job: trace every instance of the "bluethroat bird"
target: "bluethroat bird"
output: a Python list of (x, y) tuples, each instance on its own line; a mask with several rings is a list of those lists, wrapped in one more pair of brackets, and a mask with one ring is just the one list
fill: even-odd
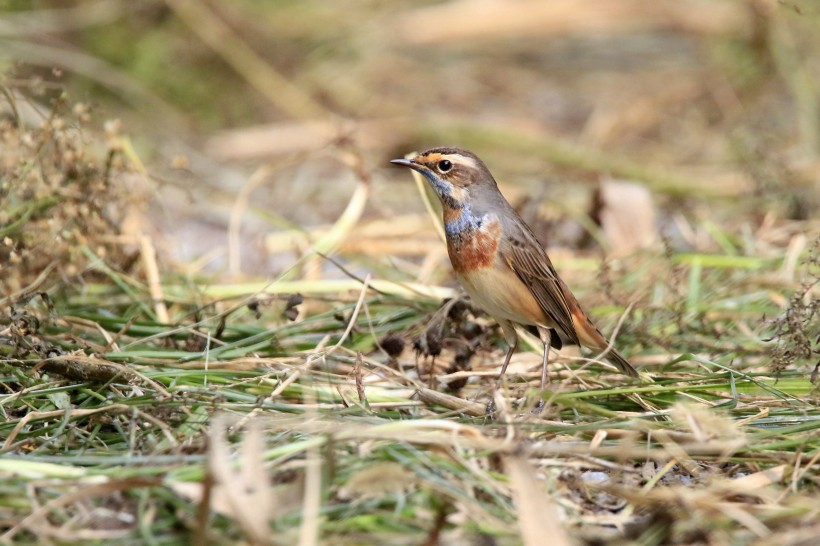
[(546, 252), (529, 227), (503, 196), (485, 164), (473, 152), (451, 147), (440, 147), (427, 150), (412, 159), (394, 159), (390, 163), (411, 168), (424, 176), (441, 201), (448, 253), (458, 280), (473, 300), (499, 323), (509, 347), (499, 377), (503, 377), (519, 341), (514, 324), (535, 326), (544, 345), (541, 378), (542, 391), (547, 381), (547, 366), (551, 344), (560, 349), (561, 338), (554, 335), (556, 329), (567, 341), (601, 351), (608, 350), (605, 356), (624, 374), (637, 378), (638, 372), (609, 342), (586, 314), (568, 287), (559, 276)]

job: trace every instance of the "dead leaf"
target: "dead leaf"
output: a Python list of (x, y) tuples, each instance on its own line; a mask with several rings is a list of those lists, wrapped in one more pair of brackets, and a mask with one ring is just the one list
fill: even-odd
[(655, 209), (651, 193), (645, 186), (633, 182), (609, 179), (602, 181), (596, 193), (591, 216), (601, 226), (612, 255), (621, 256), (630, 254), (639, 249), (651, 246), (658, 240)]

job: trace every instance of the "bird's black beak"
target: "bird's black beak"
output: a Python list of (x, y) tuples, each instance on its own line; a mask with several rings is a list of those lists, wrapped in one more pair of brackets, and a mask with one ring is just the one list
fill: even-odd
[(412, 168), (416, 169), (419, 165), (412, 160), (403, 158), (401, 159), (396, 159), (390, 160), (391, 164), (403, 166)]
[(416, 171), (422, 174), (425, 174), (429, 172), (429, 168), (422, 164), (417, 162), (413, 159), (402, 158), (400, 159), (394, 159), (389, 162), (392, 164), (407, 167)]

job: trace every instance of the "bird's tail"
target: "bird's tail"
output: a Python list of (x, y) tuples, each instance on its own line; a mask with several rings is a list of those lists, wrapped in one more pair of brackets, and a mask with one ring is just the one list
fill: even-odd
[(624, 374), (633, 377), (639, 377), (637, 370), (630, 364), (628, 360), (619, 353), (616, 349), (613, 348), (604, 356)]
[[(571, 312), (572, 324), (576, 335), (581, 344), (587, 347), (603, 351), (609, 346), (609, 342), (575, 302), (575, 309)], [(603, 355), (611, 362), (624, 374), (633, 377), (640, 377), (637, 371), (613, 346)]]

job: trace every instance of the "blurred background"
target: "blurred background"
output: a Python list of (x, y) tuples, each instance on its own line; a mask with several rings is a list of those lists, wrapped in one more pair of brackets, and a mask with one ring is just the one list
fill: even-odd
[[(409, 173), (389, 166), (387, 160), (440, 144), (471, 148), (491, 167), (504, 192), (549, 247), (560, 248), (600, 248), (612, 252), (660, 242), (677, 250), (722, 248), (709, 225), (734, 232), (816, 217), (820, 168), (820, 5), (811, 0), (537, 1), (463, 0), (418, 2), (277, 0), (200, 1), (154, 0), (6, 1), (0, 24), (0, 57), (5, 110), (13, 109), (32, 128), (54, 115), (79, 128), (90, 149), (115, 142), (129, 173), (118, 182), (129, 204), (126, 231), (149, 235), (165, 263), (192, 273), (214, 273), (232, 278), (280, 275), (312, 249), (345, 254), (368, 271), (392, 272), (427, 282), (447, 282), (446, 256)], [(300, 264), (302, 275), (318, 275), (317, 265)]]
[[(519, 534), (536, 544), (546, 528), (560, 545), (562, 524), (583, 544), (815, 544), (818, 533), (817, 473), (820, 303), (820, 0), (326, 0), (0, 0), (0, 454), (0, 542), (77, 543), (128, 535), (132, 543), (239, 543), (265, 544), (271, 512), (280, 544), (520, 544)], [(469, 148), (485, 160), (504, 193), (548, 248), (555, 266), (601, 329), (655, 386), (631, 383), (567, 345), (552, 362), (547, 411), (531, 416), (523, 392), (540, 380), (541, 343), (524, 332), (502, 390), (494, 386), (505, 347), (496, 323), (456, 297), (449, 259), (436, 229), (435, 206), (417, 179), (387, 161), (440, 144)], [(228, 455), (240, 427), (258, 421), (268, 429), (248, 428), (238, 459)], [(238, 423), (209, 420), (214, 413), (242, 417)], [(491, 395), (501, 418), (486, 418)], [(231, 494), (232, 511), (216, 507)], [(209, 515), (206, 503), (230, 519)]]

